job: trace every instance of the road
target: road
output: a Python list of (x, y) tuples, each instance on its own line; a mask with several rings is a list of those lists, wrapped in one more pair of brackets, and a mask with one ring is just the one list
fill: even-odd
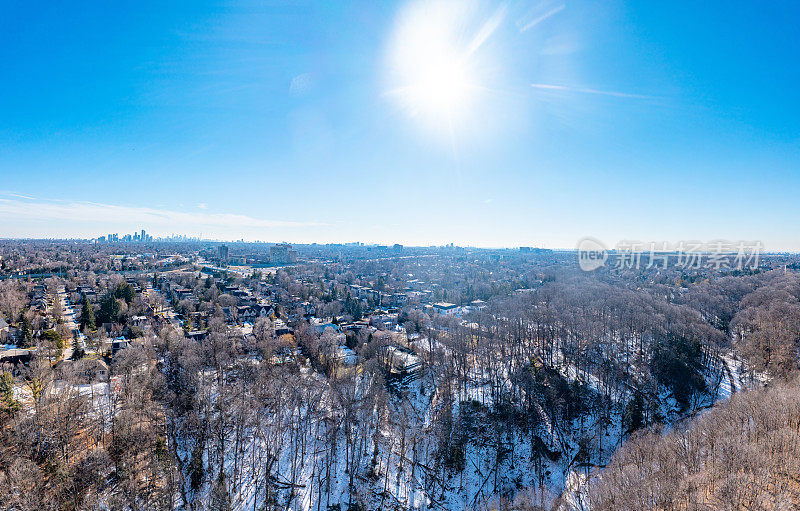
[[(77, 322), (76, 321), (76, 314), (74, 308), (70, 302), (66, 290), (62, 287), (57, 294), (57, 298), (60, 302), (62, 310), (62, 318), (63, 322), (70, 330), (75, 338), (79, 342), (83, 343)], [(62, 353), (63, 359), (68, 359), (72, 357), (73, 351), (73, 342), (66, 342)]]

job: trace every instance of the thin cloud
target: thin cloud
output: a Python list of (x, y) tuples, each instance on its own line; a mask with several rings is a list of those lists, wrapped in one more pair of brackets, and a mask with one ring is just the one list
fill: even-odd
[(15, 192), (9, 191), (0, 191), (0, 194), (12, 197), (23, 198), (21, 199), (32, 200), (36, 200), (36, 198), (29, 196), (23, 195)]
[(318, 226), (324, 224), (262, 219), (240, 214), (218, 213), (183, 212), (142, 207), (133, 207), (91, 202), (62, 202), (38, 200), (21, 200), (0, 198), (0, 220), (58, 221), (110, 223), (127, 224), (133, 222), (154, 226), (189, 228), (220, 227), (255, 228), (298, 227)]
[(633, 99), (657, 99), (653, 96), (652, 96), (614, 91), (606, 91), (588, 88), (571, 87), (567, 86), (550, 84), (531, 84), (531, 87), (542, 90), (565, 92), (574, 93), (600, 95)]
[(505, 18), (507, 10), (505, 5), (501, 5), (494, 13), (481, 27), (470, 43), (465, 53), (465, 56), (469, 56), (481, 47), (486, 42), (502, 23)]
[(527, 23), (520, 29), (520, 34), (532, 28), (554, 15), (561, 11), (565, 8), (565, 4), (560, 4), (541, 15), (531, 21)]

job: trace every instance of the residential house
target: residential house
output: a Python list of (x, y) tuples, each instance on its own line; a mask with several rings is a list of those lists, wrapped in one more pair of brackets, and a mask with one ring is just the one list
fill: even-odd
[(411, 350), (402, 347), (389, 345), (382, 348), (378, 355), (379, 359), (390, 373), (403, 375), (407, 375), (418, 372), (422, 369), (423, 365), (421, 358), (414, 354)]
[(239, 307), (239, 322), (247, 322), (254, 323), (259, 318), (268, 318), (274, 315), (274, 310), (272, 306), (264, 305), (254, 305), (250, 306), (243, 306)]
[(109, 374), (109, 366), (101, 359), (85, 358), (75, 362), (75, 370), (82, 378), (87, 383), (98, 382), (104, 382), (108, 380)]
[(447, 302), (436, 302), (432, 306), (434, 312), (446, 315), (456, 315), (459, 311), (459, 307), (455, 304)]

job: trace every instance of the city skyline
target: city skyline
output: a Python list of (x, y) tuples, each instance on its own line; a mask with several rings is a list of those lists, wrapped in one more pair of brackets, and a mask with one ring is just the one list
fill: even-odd
[(336, 4), (296, 3), (273, 7), (207, 2), (139, 4), (133, 9), (98, 1), (84, 8), (57, 3), (34, 10), (11, 4), (0, 24), (0, 46), (9, 78), (0, 84), (0, 237), (88, 238), (144, 225), (157, 237), (178, 231), (217, 239), (282, 240), (293, 243), (362, 241), (424, 246), (451, 243), (483, 247), (537, 246), (572, 249), (586, 235), (613, 244), (620, 240), (762, 240), (767, 251), (800, 251), (800, 237), (791, 229), (800, 219), (795, 193), (800, 185), (800, 100), (796, 92), (800, 44), (794, 24), (799, 7), (788, 3), (731, 7), (724, 3), (576, 2), (408, 2)]

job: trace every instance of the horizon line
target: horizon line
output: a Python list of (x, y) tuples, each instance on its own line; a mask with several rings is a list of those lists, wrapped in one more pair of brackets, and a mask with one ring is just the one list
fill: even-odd
[[(184, 235), (177, 235), (187, 239), (172, 239), (162, 236), (150, 241), (127, 241), (101, 242), (96, 238), (84, 238), (80, 237), (66, 238), (20, 237), (0, 237), (0, 241), (48, 241), (52, 242), (63, 241), (79, 241), (101, 245), (136, 244), (148, 243), (152, 244), (169, 242), (176, 243), (214, 243), (279, 245), (286, 244), (300, 246), (342, 246), (358, 248), (378, 247), (393, 248), (395, 244), (405, 248), (431, 249), (454, 248), (484, 250), (519, 250), (523, 248), (556, 252), (576, 252), (581, 249), (574, 247), (569, 248), (561, 247), (552, 248), (532, 245), (484, 246), (451, 244), (415, 245), (398, 243), (364, 242), (351, 241), (347, 242), (293, 242), (281, 241), (247, 240), (240, 239), (236, 240), (201, 238), (195, 238)], [(761, 251), (759, 255), (800, 255), (800, 251), (786, 250)], [(650, 251), (619, 251), (614, 248), (606, 250), (611, 256), (619, 253), (648, 254)], [(679, 254), (679, 250), (658, 250), (657, 254)], [(698, 253), (713, 253), (709, 251), (699, 251)]]

